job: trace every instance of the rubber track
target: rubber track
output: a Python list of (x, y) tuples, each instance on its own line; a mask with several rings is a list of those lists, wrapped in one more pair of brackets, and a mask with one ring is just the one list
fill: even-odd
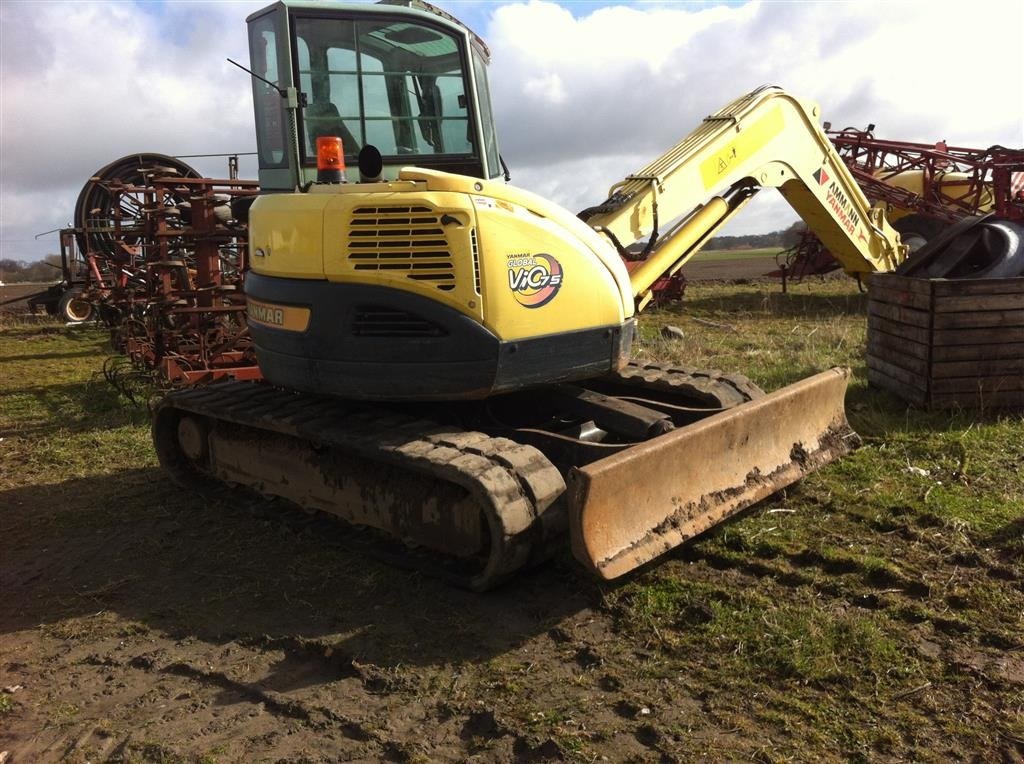
[[(161, 463), (178, 484), (216, 500), (250, 507), (256, 493), (226, 486), (191, 466), (179, 451), (172, 411), (181, 411), (330, 446), (370, 460), (387, 463), (465, 487), (484, 509), (491, 531), (491, 554), (482, 570), (472, 573), (457, 572), (437, 554), (404, 547), (396, 553), (397, 539), (383, 545), (378, 530), (346, 535), (347, 546), (394, 564), (416, 569), (466, 588), (482, 591), (495, 586), (522, 567), (543, 560), (565, 544), (566, 520), (564, 506), (556, 501), (566, 489), (561, 474), (538, 449), (504, 438), (456, 428), (388, 409), (340, 400), (332, 397), (300, 394), (252, 382), (228, 382), (169, 394), (155, 406), (153, 436)], [(744, 376), (682, 366), (632, 362), (623, 371), (605, 377), (617, 384), (671, 394), (708, 407), (728, 408), (765, 394)]]
[(465, 587), (480, 591), (493, 587), (520, 568), (536, 561), (552, 548), (551, 540), (565, 529), (564, 506), (554, 503), (566, 486), (560, 473), (539, 450), (513, 441), (455, 428), (387, 409), (359, 405), (324, 396), (301, 395), (250, 382), (233, 382), (169, 394), (156, 408), (152, 435), (162, 464), (179, 483), (194, 489), (208, 488), (211, 477), (190, 467), (177, 445), (175, 410), (297, 438), (463, 486), (477, 501), (485, 514), (490, 531), (490, 550), (485, 564), (477, 571), (457, 573), (437, 559), (440, 555), (409, 554), (412, 565)]
[(702, 370), (687, 366), (646, 363), (632, 361), (622, 371), (610, 374), (606, 378), (614, 383), (656, 390), (684, 397), (710, 407), (729, 408), (765, 395), (764, 391), (743, 375), (728, 374), (715, 370)]

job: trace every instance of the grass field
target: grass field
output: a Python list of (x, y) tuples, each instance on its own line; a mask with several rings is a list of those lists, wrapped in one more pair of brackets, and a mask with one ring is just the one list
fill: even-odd
[[(1024, 755), (1024, 427), (1021, 416), (988, 412), (923, 413), (866, 386), (864, 366), (865, 301), (851, 282), (796, 284), (787, 295), (757, 284), (690, 286), (683, 306), (644, 316), (639, 357), (742, 371), (770, 390), (837, 363), (855, 369), (846, 408), (865, 445), (857, 451), (618, 585), (601, 585), (583, 575), (567, 552), (488, 596), (467, 594), (343, 550), (332, 532), (229, 509), (177, 491), (155, 465), (144, 410), (127, 403), (97, 375), (106, 350), (102, 332), (47, 324), (5, 324), (0, 334), (0, 687), (23, 686), (0, 696), (0, 747), (20, 761), (222, 762), (227, 761), (690, 761), (694, 759), (776, 761), (1019, 761)], [(682, 328), (685, 339), (662, 339), (665, 323)]]
[(751, 258), (775, 257), (783, 248), (775, 247), (770, 248), (745, 249), (729, 250), (701, 250), (695, 257), (705, 261), (717, 261), (740, 260)]

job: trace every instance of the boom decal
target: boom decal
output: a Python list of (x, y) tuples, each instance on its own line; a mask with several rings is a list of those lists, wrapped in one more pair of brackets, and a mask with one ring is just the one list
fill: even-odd
[(853, 205), (836, 181), (832, 180), (827, 188), (826, 201), (835, 214), (836, 218), (850, 235), (854, 235), (860, 223), (860, 218)]
[(736, 166), (749, 158), (773, 138), (782, 132), (785, 126), (785, 119), (780, 109), (776, 107), (771, 109), (728, 143), (725, 147), (706, 159), (701, 163), (700, 170), (705, 189), (710, 191), (722, 186), (726, 177), (734, 170)]

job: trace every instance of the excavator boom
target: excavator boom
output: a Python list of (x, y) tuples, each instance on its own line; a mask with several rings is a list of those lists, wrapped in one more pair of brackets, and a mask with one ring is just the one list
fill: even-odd
[[(621, 244), (648, 237), (644, 261), (630, 273), (630, 283), (638, 311), (650, 302), (652, 285), (666, 274), (675, 273), (764, 186), (776, 187), (807, 224), (836, 255), (848, 273), (857, 275), (891, 270), (906, 258), (906, 250), (880, 207), (872, 207), (817, 122), (819, 108), (773, 87), (763, 87), (738, 99), (707, 119), (693, 132), (646, 167), (611, 187), (606, 202), (579, 215), (628, 257)], [(572, 472), (569, 482), (569, 518), (573, 552), (579, 561), (601, 577), (615, 579), (851, 450), (857, 438), (847, 422), (843, 406), (849, 371), (835, 368)], [(664, 233), (658, 229), (660, 220), (674, 221)]]
[[(818, 123), (819, 106), (797, 98), (776, 87), (766, 86), (743, 96), (707, 118), (692, 133), (641, 170), (611, 187), (607, 201), (580, 214), (582, 218), (617, 246), (650, 237), (645, 262), (630, 275), (634, 293), (641, 309), (647, 302), (651, 285), (665, 274), (675, 272), (763, 187), (776, 187), (851, 275), (891, 270), (906, 257), (897, 232), (887, 222), (882, 207), (872, 207)], [(659, 222), (677, 220), (666, 232), (659, 231)]]

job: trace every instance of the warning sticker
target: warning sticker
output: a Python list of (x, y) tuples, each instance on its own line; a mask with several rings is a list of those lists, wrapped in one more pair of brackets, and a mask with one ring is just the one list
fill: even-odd
[(731, 176), (741, 164), (751, 158), (784, 128), (784, 117), (780, 107), (776, 106), (750, 125), (744, 126), (740, 133), (716, 152), (701, 163), (700, 169), (705, 189), (711, 191), (737, 178)]

